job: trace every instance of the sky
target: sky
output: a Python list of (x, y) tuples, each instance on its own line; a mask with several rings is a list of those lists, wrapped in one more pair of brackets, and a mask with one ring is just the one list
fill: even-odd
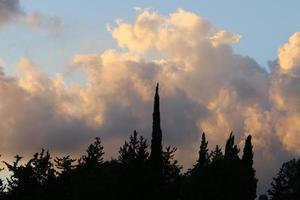
[(300, 143), (298, 139), (300, 135), (300, 44), (299, 1), (240, 1), (236, 0), (218, 1), (213, 0), (181, 1), (115, 1), (43, 0), (0, 0), (0, 123), (1, 137), (0, 150), (3, 159), (11, 159), (14, 154), (22, 152), (26, 157), (43, 147), (50, 149), (52, 153), (78, 155), (93, 138), (100, 135), (104, 143), (107, 159), (116, 155), (118, 148), (134, 129), (149, 138), (151, 131), (151, 118), (154, 89), (156, 82), (160, 82), (161, 88), (162, 127), (164, 136), (164, 143), (178, 147), (177, 157), (186, 169), (196, 161), (201, 132), (205, 131), (211, 148), (217, 144), (223, 145), (231, 130), (236, 136), (236, 142), (242, 147), (247, 134), (252, 134), (255, 153), (255, 165), (259, 182), (259, 193), (266, 192), (272, 177), (283, 162), (300, 155)]

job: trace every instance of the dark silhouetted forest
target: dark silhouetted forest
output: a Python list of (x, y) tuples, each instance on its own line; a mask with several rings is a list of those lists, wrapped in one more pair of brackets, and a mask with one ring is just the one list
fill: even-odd
[(162, 133), (160, 120), (159, 88), (157, 84), (154, 100), (154, 105), (151, 142), (134, 131), (120, 148), (116, 159), (104, 160), (105, 150), (99, 137), (95, 138), (94, 142), (88, 146), (85, 153), (78, 159), (67, 156), (52, 158), (49, 152), (44, 150), (33, 155), (31, 159), (25, 162), (22, 157), (17, 155), (12, 163), (3, 162), (11, 174), (7, 181), (3, 180), (0, 185), (0, 199), (9, 200), (52, 200), (56, 199), (69, 200), (101, 199), (106, 200), (234, 200), (253, 200), (257, 198), (261, 200), (300, 200), (300, 160), (295, 159), (283, 164), (277, 175), (273, 180), (268, 195), (257, 196), (256, 190), (258, 181), (253, 166), (253, 149), (251, 134), (246, 138), (242, 150), (236, 145), (234, 135), (230, 133), (223, 151), (218, 145), (210, 151), (205, 133), (202, 134), (198, 157), (193, 166), (183, 174), (182, 167), (174, 157), (177, 149), (171, 146), (163, 147), (162, 142)]

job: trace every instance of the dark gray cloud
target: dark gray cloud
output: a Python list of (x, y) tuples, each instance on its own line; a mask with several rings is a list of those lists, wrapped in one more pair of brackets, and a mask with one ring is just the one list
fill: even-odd
[(58, 36), (61, 34), (62, 24), (61, 19), (57, 16), (49, 16), (45, 14), (37, 12), (31, 13), (26, 13), (22, 7), (20, 1), (21, 0), (0, 0), (0, 27), (3, 27), (10, 24), (23, 24), (29, 27), (34, 30), (41, 31), (47, 31), (56, 36)]
[(23, 11), (20, 6), (20, 1), (18, 0), (0, 0), (0, 26), (6, 25), (7, 24), (13, 21), (15, 21), (24, 14)]

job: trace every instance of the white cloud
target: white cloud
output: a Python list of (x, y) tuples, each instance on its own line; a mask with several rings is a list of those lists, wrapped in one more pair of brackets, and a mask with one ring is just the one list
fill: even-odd
[(299, 68), (300, 66), (300, 32), (297, 32), (290, 37), (288, 43), (284, 44), (278, 51), (279, 57), (278, 55), (279, 60), (279, 64), (282, 70), (290, 70), (294, 68)]

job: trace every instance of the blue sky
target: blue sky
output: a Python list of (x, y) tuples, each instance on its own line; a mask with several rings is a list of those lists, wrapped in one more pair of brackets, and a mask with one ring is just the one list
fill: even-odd
[(255, 58), (262, 65), (267, 67), (267, 61), (276, 58), (277, 50), (280, 45), (286, 42), (288, 37), (293, 33), (300, 30), (300, 14), (297, 9), (299, 8), (300, 2), (295, 0), (285, 1), (273, 1), (269, 0), (261, 1), (250, 1), (228, 0), (224, 1), (208, 0), (184, 0), (147, 1), (101, 1), (91, 0), (87, 2), (80, 0), (65, 1), (55, 0), (48, 1), (32, 0), (22, 0), (21, 4), (23, 8), (27, 13), (38, 12), (47, 15), (60, 17), (62, 24), (61, 35), (57, 37), (46, 32), (38, 31), (33, 31), (27, 27), (19, 24), (13, 24), (8, 27), (3, 28), (0, 33), (1, 42), (0, 53), (2, 58), (7, 66), (5, 71), (12, 72), (14, 66), (20, 57), (28, 57), (52, 74), (62, 70), (69, 62), (73, 54), (78, 53), (92, 53), (101, 52), (108, 48), (115, 48), (116, 45), (110, 34), (106, 29), (106, 23), (114, 24), (115, 19), (121, 18), (127, 21), (132, 22), (137, 13), (133, 9), (134, 6), (145, 8), (151, 8), (162, 14), (166, 15), (174, 11), (178, 8), (182, 8), (196, 13), (208, 19), (221, 28), (238, 34), (242, 35), (242, 41), (234, 46), (236, 52), (244, 55), (248, 55)]

